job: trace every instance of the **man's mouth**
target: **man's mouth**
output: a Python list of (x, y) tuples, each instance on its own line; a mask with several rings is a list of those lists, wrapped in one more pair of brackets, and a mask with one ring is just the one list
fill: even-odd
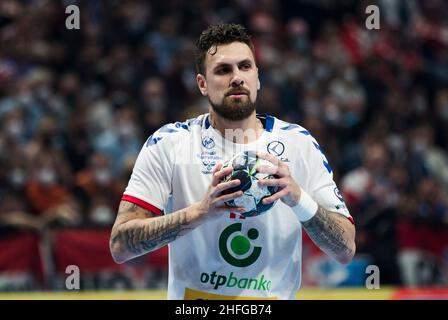
[(247, 92), (242, 91), (238, 91), (236, 92), (232, 92), (226, 95), (228, 96), (238, 98), (245, 96), (249, 95), (248, 94)]

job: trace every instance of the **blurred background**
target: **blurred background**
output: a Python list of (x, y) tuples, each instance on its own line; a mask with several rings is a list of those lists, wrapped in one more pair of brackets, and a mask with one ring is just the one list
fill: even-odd
[[(81, 273), (81, 290), (165, 290), (167, 283), (167, 247), (122, 265), (114, 265), (108, 249), (108, 240), (119, 202), (142, 144), (156, 130), (167, 122), (182, 121), (207, 111), (207, 102), (200, 95), (195, 82), (194, 44), (201, 31), (210, 24), (221, 22), (243, 23), (253, 36), (262, 87), (257, 103), (258, 110), (306, 127), (319, 142), (325, 152), (357, 227), (357, 256), (347, 267), (330, 260), (304, 236), (303, 288), (365, 287), (367, 265), (379, 266), (381, 286), (400, 289), (448, 288), (448, 2), (441, 0), (384, 0), (380, 1), (324, 0), (243, 0), (213, 1), (203, 0), (123, 1), (1, 0), (0, 5), (0, 292), (66, 291), (66, 266), (77, 265)], [(72, 4), (80, 6), (80, 30), (65, 29), (66, 7)], [(365, 7), (373, 4), (380, 8), (380, 30), (367, 30)]]

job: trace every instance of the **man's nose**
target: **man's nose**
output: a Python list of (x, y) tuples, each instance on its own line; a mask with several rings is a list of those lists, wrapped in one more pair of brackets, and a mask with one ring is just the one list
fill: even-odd
[(233, 76), (231, 82), (231, 86), (234, 87), (238, 87), (243, 85), (244, 83), (244, 81), (240, 75), (239, 72), (235, 72)]

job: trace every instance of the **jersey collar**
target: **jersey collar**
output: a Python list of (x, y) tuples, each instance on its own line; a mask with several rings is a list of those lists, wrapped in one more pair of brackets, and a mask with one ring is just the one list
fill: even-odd
[[(270, 132), (272, 132), (274, 126), (275, 118), (272, 116), (265, 113), (258, 114), (257, 112), (256, 116), (262, 123), (265, 130), (265, 131)], [(208, 112), (205, 116), (204, 124), (206, 131), (211, 125), (211, 124), (209, 120), (209, 114)]]

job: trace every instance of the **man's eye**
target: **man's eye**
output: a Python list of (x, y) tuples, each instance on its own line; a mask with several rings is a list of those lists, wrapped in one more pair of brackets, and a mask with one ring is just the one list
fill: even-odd
[(218, 74), (225, 74), (229, 72), (229, 69), (227, 68), (223, 68), (219, 69), (215, 72)]
[(249, 64), (244, 64), (244, 66), (243, 64), (241, 68), (244, 70), (247, 70), (251, 68), (251, 65)]

